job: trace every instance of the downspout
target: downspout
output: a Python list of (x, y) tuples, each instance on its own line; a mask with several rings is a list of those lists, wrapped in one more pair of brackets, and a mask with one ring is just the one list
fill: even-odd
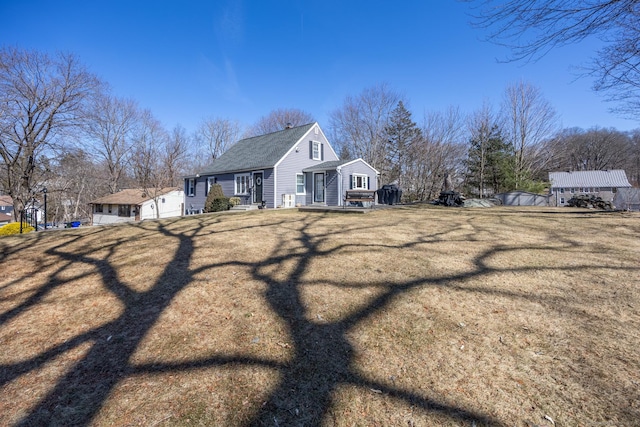
[(343, 204), (342, 181), (341, 166), (337, 166), (336, 168), (338, 184), (338, 206), (343, 206)]

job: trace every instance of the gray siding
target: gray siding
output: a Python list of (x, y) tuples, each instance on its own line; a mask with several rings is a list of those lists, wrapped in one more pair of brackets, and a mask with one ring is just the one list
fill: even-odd
[[(277, 166), (276, 175), (276, 191), (274, 203), (267, 206), (272, 207), (281, 206), (283, 195), (296, 193), (296, 174), (301, 173), (303, 169), (319, 164), (326, 161), (338, 160), (338, 158), (330, 147), (329, 143), (320, 131), (316, 136), (312, 128), (310, 132), (294, 146), (294, 147), (282, 160)], [(305, 196), (296, 196), (296, 203), (307, 205), (311, 203), (312, 198), (312, 174), (306, 174), (307, 192)], [(315, 160), (311, 158), (310, 141), (319, 141), (322, 145), (322, 156), (320, 160)], [(273, 195), (273, 185), (271, 189)]]
[(551, 193), (550, 205), (555, 206), (566, 206), (568, 202), (573, 196), (585, 194), (588, 195), (593, 195), (601, 198), (606, 201), (613, 201), (615, 194), (616, 188), (606, 187), (592, 187), (560, 188), (553, 187)]
[(307, 172), (306, 174), (305, 172), (306, 180), (306, 195), (302, 197), (304, 197), (304, 201), (303, 205), (309, 205), (313, 204), (313, 173)]
[(326, 190), (325, 191), (325, 199), (328, 206), (337, 206), (341, 204), (340, 202), (342, 199), (339, 193), (339, 176), (337, 171), (327, 171), (325, 179)]
[(189, 178), (185, 179), (184, 184), (184, 200), (185, 198), (184, 206), (185, 212), (192, 210), (201, 211), (204, 207), (206, 196), (206, 177), (202, 177), (195, 178), (195, 193), (192, 197), (188, 195), (188, 184)]
[(266, 202), (266, 206), (269, 207), (275, 206), (281, 202), (274, 199), (274, 169), (267, 169), (263, 171), (263, 198)]
[(217, 184), (221, 185), (225, 197), (235, 197), (234, 193), (235, 191), (234, 174), (223, 174), (219, 175), (215, 175), (210, 177), (213, 185), (214, 177)]
[(354, 161), (355, 162), (342, 167), (342, 196), (344, 199), (345, 191), (351, 189), (351, 178), (354, 173), (367, 175), (369, 179), (368, 189), (376, 191), (378, 187), (376, 171), (361, 160)]

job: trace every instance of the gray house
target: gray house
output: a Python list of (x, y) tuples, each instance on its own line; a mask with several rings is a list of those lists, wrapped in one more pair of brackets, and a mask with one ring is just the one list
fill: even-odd
[(556, 206), (566, 206), (567, 202), (575, 195), (584, 194), (598, 196), (607, 201), (612, 201), (619, 188), (632, 188), (624, 170), (594, 170), (590, 171), (575, 171), (553, 172), (549, 172), (549, 180), (551, 184), (551, 205)]
[(312, 205), (343, 206), (346, 189), (377, 190), (378, 172), (361, 159), (340, 161), (317, 122), (301, 126), (291, 127), (269, 134), (243, 139), (233, 145), (209, 166), (194, 176), (185, 177), (185, 210), (186, 214), (202, 212), (208, 192), (213, 184), (220, 184), (226, 197), (239, 197), (242, 205), (281, 208)]

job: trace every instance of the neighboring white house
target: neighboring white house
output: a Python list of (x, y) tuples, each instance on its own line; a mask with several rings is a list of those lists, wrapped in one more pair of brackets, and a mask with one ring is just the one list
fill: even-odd
[(126, 189), (119, 192), (102, 197), (91, 202), (92, 220), (92, 225), (100, 225), (141, 220), (181, 216), (183, 212), (184, 193), (180, 188), (171, 187), (153, 191), (146, 191), (142, 189)]
[(551, 196), (550, 204), (556, 206), (566, 206), (568, 201), (575, 195), (584, 194), (598, 196), (607, 201), (612, 201), (619, 188), (632, 188), (624, 170), (594, 170), (592, 171), (576, 171), (554, 172), (549, 172), (549, 180), (551, 184)]

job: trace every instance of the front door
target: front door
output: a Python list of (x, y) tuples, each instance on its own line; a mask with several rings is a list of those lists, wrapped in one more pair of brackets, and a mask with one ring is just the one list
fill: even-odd
[(314, 176), (314, 203), (325, 203), (325, 173), (315, 173)]
[(253, 173), (253, 203), (261, 203), (263, 200), (263, 172)]

